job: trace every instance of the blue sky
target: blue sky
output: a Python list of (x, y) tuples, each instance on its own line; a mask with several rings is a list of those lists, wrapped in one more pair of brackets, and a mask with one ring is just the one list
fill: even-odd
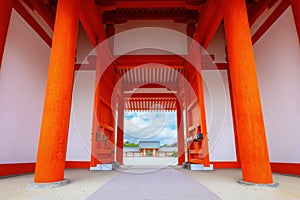
[(171, 144), (177, 142), (176, 112), (124, 112), (124, 128), (125, 136), (123, 140), (131, 142), (136, 143), (141, 140), (159, 140), (161, 145), (167, 144)]

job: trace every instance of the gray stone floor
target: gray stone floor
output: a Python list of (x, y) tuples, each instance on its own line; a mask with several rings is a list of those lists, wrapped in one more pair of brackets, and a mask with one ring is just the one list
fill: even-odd
[[(130, 171), (141, 172), (137, 169), (142, 168), (150, 171), (156, 170), (160, 170), (168, 165), (169, 161), (161, 160), (162, 164), (163, 165), (153, 162), (158, 159), (152, 159), (144, 160), (142, 159), (137, 161), (137, 166), (132, 166), (127, 167), (122, 166), (121, 170), (107, 171), (90, 171), (86, 169), (69, 169), (65, 171), (65, 178), (69, 179), (70, 183), (64, 186), (57, 188), (38, 190), (27, 190), (26, 188), (33, 179), (33, 174), (31, 174), (0, 179), (0, 199), (40, 199), (44, 200), (61, 199), (76, 199), (86, 199), (89, 197), (102, 186), (117, 175)], [(278, 188), (266, 188), (242, 185), (237, 183), (237, 180), (241, 178), (241, 169), (219, 169), (212, 171), (190, 171), (179, 168), (181, 167), (172, 166), (177, 170), (197, 181), (212, 191), (222, 199), (229, 200), (241, 199), (248, 200), (280, 200), (284, 199), (291, 200), (300, 200), (300, 178), (296, 177), (277, 174), (273, 175), (274, 180), (280, 184)], [(134, 163), (134, 160), (125, 160), (125, 163)], [(154, 164), (151, 168), (150, 164)]]

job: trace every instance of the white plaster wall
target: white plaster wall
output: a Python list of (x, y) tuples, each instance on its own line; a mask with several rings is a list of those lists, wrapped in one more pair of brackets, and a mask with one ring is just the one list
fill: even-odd
[(89, 62), (85, 59), (87, 59), (88, 55), (96, 54), (91, 52), (94, 48), (93, 45), (87, 35), (82, 25), (80, 23), (79, 27), (78, 32), (77, 46), (76, 53), (76, 63), (81, 64), (86, 64)]
[[(136, 50), (143, 49), (137, 52), (132, 52), (131, 54), (170, 54), (165, 51), (170, 51), (174, 54), (185, 55), (187, 54), (187, 38), (185, 34), (186, 32), (186, 25), (184, 24), (176, 23), (170, 20), (164, 20), (160, 21), (156, 20), (132, 20), (127, 23), (123, 24), (119, 24), (115, 26), (116, 33), (114, 45), (115, 50), (114, 51), (114, 55), (122, 55), (129, 50)], [(122, 32), (121, 36), (118, 34)]]
[[(0, 71), (0, 133), (1, 137), (0, 144), (0, 164), (5, 163), (20, 163), (35, 162), (39, 137), (45, 91), (50, 53), (50, 48), (30, 27), (15, 11), (13, 11), (9, 27), (6, 46), (4, 54), (2, 67)], [(95, 73), (94, 71), (81, 71), (75, 73), (72, 108), (69, 132), (67, 155), (67, 160), (90, 160), (90, 137), (92, 121), (93, 97)], [(88, 45), (85, 50), (81, 42), (78, 46), (84, 53), (89, 47)], [(79, 37), (84, 38), (86, 34), (81, 31)]]
[(9, 27), (6, 46), (4, 54), (2, 67), (0, 71), (0, 133), (1, 137), (0, 144), (0, 163), (34, 162), (36, 158), (36, 154), (43, 106), (46, 80), (47, 76), (47, 70), (49, 61), (50, 49), (47, 44), (43, 41), (17, 13), (13, 11)]
[(226, 43), (224, 25), (222, 24), (221, 23), (217, 30), (209, 45), (206, 49), (209, 55), (214, 55), (215, 57), (215, 62), (218, 63), (222, 63), (226, 62), (226, 54), (225, 49)]
[(227, 72), (223, 70), (222, 71), (210, 70), (202, 71), (205, 88), (204, 86), (205, 104), (208, 132), (210, 159), (212, 161), (236, 161), (236, 155), (234, 135), (233, 127), (231, 106), (229, 89), (228, 82)]
[(74, 83), (72, 104), (70, 124), (69, 131), (68, 143), (67, 156), (67, 160), (84, 161), (90, 161), (91, 144), (92, 122), (93, 113), (95, 80), (95, 71), (77, 71), (75, 74)]
[(300, 145), (299, 147), (300, 136), (299, 126), (300, 118), (300, 48), (295, 27), (291, 8), (289, 8), (284, 13), (261, 38), (254, 47), (260, 91), (268, 142), (270, 158), (272, 162), (283, 162), (300, 163)]

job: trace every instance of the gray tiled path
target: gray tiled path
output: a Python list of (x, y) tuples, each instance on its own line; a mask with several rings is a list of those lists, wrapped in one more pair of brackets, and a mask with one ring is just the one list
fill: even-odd
[(121, 173), (109, 181), (101, 187), (93, 194), (88, 198), (91, 200), (95, 199), (116, 200), (182, 200), (186, 199), (203, 200), (219, 200), (220, 198), (208, 189), (190, 177), (186, 176), (178, 170), (171, 168), (165, 168), (157, 170), (141, 169), (134, 168), (132, 169), (127, 169), (126, 172)]

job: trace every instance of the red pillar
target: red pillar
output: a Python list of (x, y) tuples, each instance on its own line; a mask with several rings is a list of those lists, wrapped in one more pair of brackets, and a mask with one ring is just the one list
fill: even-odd
[(152, 153), (152, 157), (156, 157), (156, 149), (153, 149)]
[(271, 170), (269, 160), (265, 131), (260, 98), (253, 51), (252, 46), (245, 1), (241, 0), (230, 1), (222, 0), (226, 38), (230, 68), (230, 74), (233, 97), (236, 126), (238, 137), (239, 147), (242, 171), (242, 175), (243, 181), (261, 184), (269, 184), (273, 183)]
[(100, 126), (99, 119), (100, 107), (101, 89), (100, 85), (101, 85), (100, 81), (101, 83), (100, 77), (101, 79), (100, 72), (101, 68), (100, 70), (101, 57), (99, 53), (100, 52), (97, 52), (96, 63), (96, 72), (95, 81), (94, 100), (93, 114), (92, 125), (92, 131), (91, 150), (91, 156), (90, 167), (96, 167), (97, 164), (100, 164), (99, 160), (97, 158), (97, 151), (99, 144), (99, 142), (97, 138), (97, 133), (100, 133)]
[[(208, 142), (208, 135), (206, 119), (206, 115), (205, 102), (203, 85), (202, 74), (202, 68), (201, 57), (202, 59), (201, 49), (197, 49), (192, 51), (192, 57), (197, 58), (194, 62), (195, 62), (196, 73), (196, 84), (197, 84), (195, 88), (196, 90), (195, 92), (197, 96), (198, 100), (198, 106), (200, 114), (199, 125), (200, 123), (200, 130), (203, 135), (203, 137), (201, 151), (202, 157), (200, 154), (200, 158), (203, 159), (203, 164), (205, 167), (209, 167), (210, 165), (209, 151)], [(193, 39), (199, 43), (199, 36), (196, 32)]]
[(177, 112), (176, 110), (177, 118), (177, 128), (178, 146), (178, 165), (182, 165), (185, 161), (185, 157), (184, 142), (184, 129), (183, 118), (183, 114), (182, 109), (183, 111), (183, 105), (180, 104), (180, 101), (177, 101)]
[(59, 0), (58, 3), (53, 39), (53, 44), (51, 53), (45, 99), (38, 150), (34, 180), (36, 183), (53, 182), (62, 181), (64, 178), (64, 174), (66, 151), (70, 114), (72, 93), (74, 74), (74, 67), (76, 43), (77, 37), (80, 0), (75, 0), (71, 1), (67, 0)]
[(118, 113), (117, 126), (118, 124), (117, 131), (117, 143), (116, 160), (121, 164), (123, 164), (123, 158), (124, 140), (124, 99), (120, 99), (118, 105)]
[[(200, 110), (200, 118), (201, 132), (203, 135), (202, 147), (203, 157), (204, 166), (207, 167), (211, 166), (210, 165), (209, 153), (208, 142), (208, 135), (206, 119), (206, 114), (204, 97), (203, 84), (201, 71), (197, 73), (197, 86), (198, 90), (197, 92), (198, 102), (198, 106)], [(198, 60), (197, 62), (199, 62)], [(201, 67), (201, 64), (200, 65)]]
[(11, 16), (12, 8), (12, 4), (13, 4), (12, 0), (1, 0), (0, 3), (0, 70), (1, 68), (2, 60), (5, 47), (7, 34), (10, 20)]
[(298, 0), (292, 0), (292, 7), (294, 18), (295, 23), (298, 35), (299, 42), (300, 44), (300, 1)]

